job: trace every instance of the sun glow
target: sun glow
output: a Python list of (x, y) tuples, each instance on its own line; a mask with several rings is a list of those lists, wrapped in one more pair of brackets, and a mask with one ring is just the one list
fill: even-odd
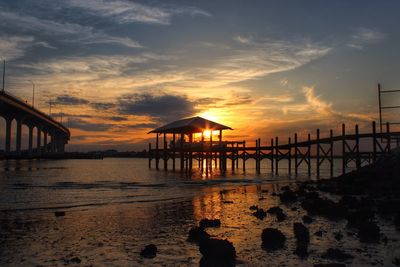
[(209, 139), (211, 137), (212, 131), (210, 130), (206, 130), (203, 132), (204, 138)]

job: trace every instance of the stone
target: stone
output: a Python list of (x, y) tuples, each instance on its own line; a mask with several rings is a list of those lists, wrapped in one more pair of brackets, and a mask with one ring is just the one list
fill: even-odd
[(53, 214), (57, 217), (62, 217), (66, 215), (67, 214), (63, 211), (57, 211)]
[(203, 228), (212, 227), (220, 227), (221, 225), (221, 223), (219, 219), (202, 219), (199, 224), (199, 226)]
[(318, 263), (320, 264), (315, 264), (312, 266), (317, 267), (346, 267), (346, 265), (341, 263)]
[(276, 206), (277, 207), (272, 207), (267, 210), (267, 214), (268, 213), (272, 214), (276, 216), (278, 222), (280, 222), (286, 219), (287, 217), (286, 215), (281, 208)]
[(189, 232), (188, 241), (191, 242), (199, 243), (204, 240), (210, 238), (210, 235), (203, 229), (205, 228), (199, 227), (194, 227), (189, 230)]
[(267, 213), (262, 209), (258, 209), (256, 212), (252, 213), (252, 215), (261, 220), (263, 220), (267, 215)]
[(361, 242), (370, 243), (378, 243), (380, 238), (380, 229), (378, 225), (375, 222), (371, 221), (367, 221), (359, 225), (358, 230), (358, 236)]
[(140, 255), (145, 258), (152, 258), (156, 257), (157, 252), (157, 248), (154, 244), (150, 244), (150, 245), (145, 246), (145, 248), (141, 250)]
[(262, 245), (264, 249), (269, 250), (275, 250), (283, 248), (286, 242), (286, 238), (284, 234), (279, 230), (274, 228), (265, 228), (262, 233), (261, 237), (262, 241)]
[(343, 236), (344, 235), (340, 232), (336, 232), (335, 234), (334, 232), (334, 238), (338, 241), (342, 240)]
[(332, 259), (330, 260), (344, 261), (355, 258), (351, 255), (342, 251), (343, 250), (330, 248), (322, 255), (323, 258)]
[(289, 189), (279, 195), (280, 199), (282, 203), (292, 203), (297, 201), (297, 197), (296, 193), (295, 193)]
[(302, 219), (305, 224), (309, 224), (313, 222), (313, 220), (310, 216), (306, 215), (304, 215)]
[(200, 242), (200, 246), (199, 248), (200, 252), (203, 256), (200, 263), (200, 266), (234, 266), (236, 257), (236, 252), (235, 248), (231, 242), (227, 240), (218, 239), (214, 239), (210, 238), (211, 239), (206, 239)]
[(400, 231), (400, 213), (398, 214), (394, 217), (394, 223), (397, 230)]
[(252, 207), (251, 205), (249, 209), (253, 211), (254, 210), (258, 210), (258, 206), (256, 205), (252, 205)]
[(307, 245), (310, 241), (310, 236), (308, 228), (306, 227), (301, 223), (294, 223), (293, 228), (294, 234), (298, 243), (307, 243)]

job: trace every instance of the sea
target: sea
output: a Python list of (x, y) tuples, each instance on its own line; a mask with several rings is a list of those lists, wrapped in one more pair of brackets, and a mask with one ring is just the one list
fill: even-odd
[[(71, 265), (94, 266), (198, 266), (202, 256), (197, 245), (187, 241), (189, 230), (205, 218), (221, 220), (221, 227), (207, 230), (214, 238), (229, 239), (237, 249), (237, 266), (311, 266), (316, 263), (330, 262), (320, 257), (325, 248), (341, 246), (357, 256), (352, 262), (353, 266), (363, 266), (367, 265), (390, 266), (391, 259), (398, 248), (394, 243), (393, 248), (380, 249), (379, 246), (360, 245), (358, 240), (347, 234), (345, 222), (331, 222), (322, 218), (312, 224), (310, 231), (323, 230), (327, 235), (311, 238), (310, 257), (301, 260), (294, 254), (295, 242), (292, 231), (293, 222), (300, 220), (305, 213), (302, 209), (282, 206), (277, 196), (282, 186), (295, 184), (310, 180), (317, 180), (315, 171), (309, 176), (304, 165), (299, 169), (299, 175), (289, 174), (286, 163), (280, 164), (279, 175), (272, 174), (268, 161), (262, 162), (260, 173), (256, 173), (254, 161), (249, 160), (246, 164), (246, 171), (242, 170), (241, 161), (238, 169), (232, 170), (229, 162), (227, 172), (221, 172), (217, 167), (200, 169), (195, 161), (194, 169), (191, 173), (176, 171), (148, 168), (148, 159), (132, 158), (105, 158), (101, 160), (72, 159), (66, 160), (0, 160), (0, 266), (60, 266)], [(280, 228), (288, 237), (287, 247), (284, 251), (269, 253), (261, 248), (261, 231), (266, 227)], [(265, 208), (281, 206), (288, 215), (288, 219), (279, 223), (271, 217), (261, 220), (255, 218), (249, 208), (252, 204)], [(140, 250), (148, 244), (155, 244), (158, 249), (157, 256), (151, 260), (140, 257)], [(383, 223), (383, 231), (397, 239), (395, 230)], [(329, 178), (329, 168), (323, 165), (320, 179)], [(335, 161), (334, 175), (341, 174), (340, 161)], [(333, 238), (335, 232), (341, 232), (345, 237), (341, 242)], [(364, 253), (374, 257), (360, 257)]]

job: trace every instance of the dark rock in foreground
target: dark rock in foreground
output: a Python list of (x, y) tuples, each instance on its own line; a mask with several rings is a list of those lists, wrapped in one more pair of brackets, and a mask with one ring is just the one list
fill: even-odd
[(256, 212), (252, 213), (252, 215), (261, 220), (263, 220), (267, 215), (267, 213), (262, 209), (258, 209)]
[(232, 243), (227, 240), (215, 239), (207, 239), (200, 242), (200, 246), (199, 249), (203, 257), (200, 262), (200, 266), (235, 266), (236, 251)]
[(251, 205), (249, 209), (252, 210), (258, 210), (258, 206), (256, 205), (252, 205), (252, 207)]
[(302, 219), (305, 224), (309, 224), (313, 222), (313, 220), (310, 216), (306, 215), (304, 215)]
[(400, 231), (400, 213), (396, 215), (394, 219), (394, 223), (396, 227), (397, 230)]
[(191, 242), (199, 243), (202, 241), (210, 238), (210, 235), (203, 229), (205, 228), (199, 227), (192, 227), (189, 232), (188, 241)]
[(61, 217), (66, 215), (67, 214), (63, 211), (57, 211), (53, 214), (57, 217)]
[(199, 224), (199, 226), (203, 228), (212, 227), (220, 227), (221, 225), (221, 223), (219, 219), (202, 219)]
[(144, 249), (141, 250), (140, 255), (145, 258), (152, 258), (156, 257), (157, 251), (157, 247), (153, 244), (149, 244), (151, 245), (147, 245)]
[(310, 236), (308, 228), (303, 225), (304, 224), (298, 223), (294, 223), (293, 228), (294, 233), (296, 240), (296, 247), (295, 254), (302, 258), (304, 258), (308, 256), (308, 247), (310, 240)]
[(285, 236), (282, 232), (277, 229), (273, 228), (265, 228), (262, 233), (261, 237), (262, 241), (262, 245), (264, 249), (269, 250), (275, 250), (280, 249), (284, 247), (286, 241), (286, 237)]
[(371, 221), (367, 221), (359, 225), (358, 232), (358, 236), (361, 242), (371, 243), (375, 243), (379, 242), (380, 236), (380, 229), (378, 225), (375, 222)]
[(353, 256), (338, 249), (329, 248), (322, 256), (324, 258), (330, 259), (333, 260), (344, 261), (355, 258)]
[(297, 201), (297, 197), (296, 193), (290, 190), (290, 188), (289, 188), (282, 193), (279, 196), (282, 203), (292, 203)]
[(272, 207), (267, 210), (267, 214), (268, 213), (272, 214), (276, 216), (278, 222), (284, 221), (287, 217), (287, 216), (280, 207), (276, 206), (277, 207)]

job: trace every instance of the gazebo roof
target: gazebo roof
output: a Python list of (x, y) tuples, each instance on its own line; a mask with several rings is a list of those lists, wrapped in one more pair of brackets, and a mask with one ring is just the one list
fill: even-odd
[(232, 130), (232, 128), (203, 118), (198, 116), (193, 117), (175, 121), (155, 129), (148, 133), (182, 133), (186, 134), (193, 133), (198, 133), (202, 132), (206, 130), (223, 130), (227, 129)]

